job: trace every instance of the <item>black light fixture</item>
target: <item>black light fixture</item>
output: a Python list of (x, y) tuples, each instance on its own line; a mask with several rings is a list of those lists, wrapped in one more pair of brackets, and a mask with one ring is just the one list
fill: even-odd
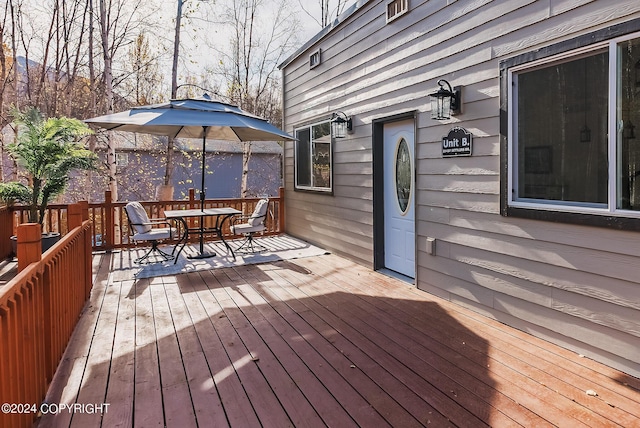
[(581, 129), (580, 134), (580, 142), (590, 142), (591, 140), (591, 131), (589, 127), (585, 124), (583, 128)]
[(345, 138), (348, 130), (349, 132), (353, 130), (352, 118), (346, 116), (346, 114), (340, 111), (336, 111), (338, 112), (333, 113), (331, 121), (332, 133), (334, 138)]
[[(429, 95), (431, 98), (431, 118), (437, 120), (444, 120), (449, 119), (451, 115), (457, 114), (461, 112), (461, 88), (460, 86), (452, 88), (448, 81), (441, 79), (436, 83), (440, 86), (438, 91)], [(448, 89), (445, 89), (445, 84)]]
[(636, 88), (640, 88), (640, 58), (635, 64), (635, 84)]

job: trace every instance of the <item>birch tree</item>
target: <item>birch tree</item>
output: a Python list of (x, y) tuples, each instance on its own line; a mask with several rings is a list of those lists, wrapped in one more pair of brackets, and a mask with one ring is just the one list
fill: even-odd
[[(114, 113), (114, 79), (113, 70), (114, 60), (121, 50), (137, 36), (137, 28), (141, 23), (138, 12), (141, 7), (141, 1), (132, 2), (124, 0), (98, 0), (98, 27), (103, 65), (103, 76), (102, 81), (107, 114)], [(115, 146), (112, 132), (107, 132), (107, 162), (109, 186), (113, 202), (118, 200), (116, 172)]]
[[(229, 43), (225, 46), (213, 46), (220, 60), (213, 71), (222, 81), (226, 89), (226, 96), (232, 103), (249, 112), (265, 118), (275, 125), (280, 127), (282, 120), (282, 114), (280, 106), (280, 74), (277, 67), (298, 44), (297, 33), (298, 20), (294, 13), (295, 9), (288, 0), (236, 0), (227, 2), (220, 6), (223, 31), (229, 35)], [(252, 143), (245, 143), (243, 150), (243, 163), (241, 191), (241, 197), (248, 197), (247, 185), (248, 169), (252, 151)]]

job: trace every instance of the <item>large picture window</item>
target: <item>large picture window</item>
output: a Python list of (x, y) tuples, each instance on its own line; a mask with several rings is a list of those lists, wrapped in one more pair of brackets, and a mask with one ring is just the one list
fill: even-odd
[(295, 134), (297, 140), (295, 144), (295, 189), (332, 192), (332, 151), (331, 147), (332, 139), (330, 121), (320, 123), (311, 125), (305, 127), (297, 128)]
[(504, 66), (502, 76), (508, 81), (502, 86), (508, 93), (508, 131), (506, 136), (507, 184), (502, 190), (508, 213), (510, 208), (640, 218), (640, 134), (636, 138), (635, 125), (640, 123), (640, 33), (607, 41), (527, 62)]

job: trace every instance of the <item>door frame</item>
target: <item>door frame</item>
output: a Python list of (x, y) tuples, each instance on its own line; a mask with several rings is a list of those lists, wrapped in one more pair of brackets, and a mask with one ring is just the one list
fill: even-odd
[[(417, 163), (416, 159), (417, 147), (417, 111), (412, 111), (390, 116), (380, 118), (372, 120), (372, 146), (373, 168), (373, 266), (374, 270), (385, 269), (385, 256), (384, 203), (384, 130), (384, 125), (390, 123), (409, 119), (413, 119), (414, 129), (414, 151), (413, 155), (414, 163), (414, 187), (416, 191), (414, 198), (417, 202)], [(417, 205), (416, 208), (416, 216), (413, 222), (417, 223)], [(417, 252), (417, 238), (414, 246)], [(417, 265), (416, 267), (415, 274), (417, 279)], [(417, 254), (416, 255), (416, 264), (417, 264)]]

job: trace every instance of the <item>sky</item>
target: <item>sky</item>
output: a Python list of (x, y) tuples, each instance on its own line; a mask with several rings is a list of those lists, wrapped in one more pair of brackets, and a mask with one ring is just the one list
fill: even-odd
[[(199, 70), (208, 66), (214, 59), (210, 49), (203, 40), (197, 41), (198, 36), (185, 25), (181, 34), (181, 57), (188, 58), (180, 65), (187, 68), (186, 73), (197, 75)], [(320, 0), (289, 0), (292, 7), (296, 8), (298, 18), (300, 22), (299, 47), (315, 36), (322, 28), (319, 23), (321, 14)], [(165, 19), (170, 19), (175, 16), (177, 0), (161, 0), (161, 9)], [(331, 12), (331, 20), (336, 18), (335, 10), (339, 0), (329, 0), (329, 8)], [(210, 32), (205, 32), (205, 37), (215, 41), (218, 34), (214, 27)], [(358, 0), (347, 0), (341, 10), (346, 10)], [(167, 39), (173, 39), (173, 31), (166, 33)], [(263, 0), (266, 8), (274, 0)], [(190, 0), (182, 0), (185, 8)], [(266, 9), (264, 13), (268, 14), (270, 10)], [(214, 10), (217, 3), (213, 3)], [(296, 50), (294, 49), (289, 53), (291, 54)], [(198, 0), (203, 2), (206, 0)]]

